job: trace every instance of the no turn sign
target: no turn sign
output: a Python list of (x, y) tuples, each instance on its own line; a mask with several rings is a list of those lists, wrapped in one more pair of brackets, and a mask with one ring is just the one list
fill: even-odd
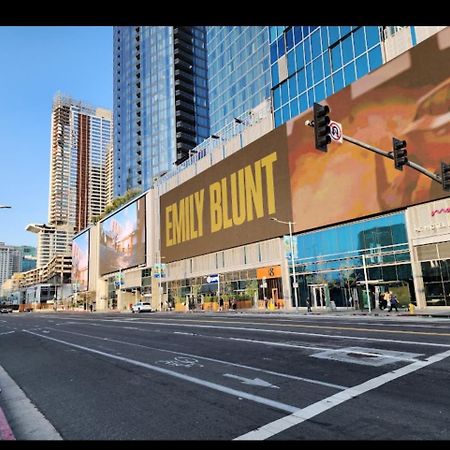
[(342, 135), (343, 136), (342, 126), (339, 122), (330, 121), (329, 125), (330, 129), (330, 137), (335, 141), (341, 143), (343, 143)]

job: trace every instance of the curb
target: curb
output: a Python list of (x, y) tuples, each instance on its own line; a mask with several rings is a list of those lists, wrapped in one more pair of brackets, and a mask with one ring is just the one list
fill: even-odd
[(4, 413), (1, 407), (0, 408), (0, 441), (3, 440), (16, 440), (16, 439), (11, 429)]

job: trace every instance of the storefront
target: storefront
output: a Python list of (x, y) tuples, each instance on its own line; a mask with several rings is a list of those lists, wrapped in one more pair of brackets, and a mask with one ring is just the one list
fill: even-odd
[(450, 198), (445, 199), (409, 208), (406, 212), (408, 231), (411, 241), (413, 260), (413, 270), (419, 307), (450, 307)]
[[(317, 231), (294, 236), (295, 242), (294, 248), (296, 276), (298, 283), (298, 295), (300, 306), (306, 307), (308, 300), (313, 308), (343, 307), (364, 309), (369, 307), (369, 298), (371, 308), (377, 307), (380, 294), (388, 291), (396, 293), (402, 306), (415, 301), (415, 295), (404, 212), (399, 212), (370, 219), (354, 222)], [(291, 271), (291, 287), (293, 283), (292, 269)]]

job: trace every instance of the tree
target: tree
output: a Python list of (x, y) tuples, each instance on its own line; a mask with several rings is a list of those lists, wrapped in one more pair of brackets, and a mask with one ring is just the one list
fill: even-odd
[(117, 209), (121, 206), (127, 203), (132, 199), (139, 195), (143, 190), (139, 188), (135, 188), (129, 190), (122, 196), (115, 198), (110, 204), (106, 205), (105, 209), (101, 215), (95, 215), (91, 216), (91, 222), (95, 225), (102, 219)]

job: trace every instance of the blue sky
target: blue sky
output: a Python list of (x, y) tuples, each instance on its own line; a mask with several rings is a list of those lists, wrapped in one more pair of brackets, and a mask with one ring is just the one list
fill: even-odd
[(48, 203), (51, 111), (53, 97), (58, 91), (94, 106), (112, 109), (112, 27), (104, 26), (0, 26), (0, 205), (10, 205), (12, 209), (0, 209), (0, 241), (10, 245), (37, 245), (36, 235), (24, 230), (28, 223), (48, 223)]

